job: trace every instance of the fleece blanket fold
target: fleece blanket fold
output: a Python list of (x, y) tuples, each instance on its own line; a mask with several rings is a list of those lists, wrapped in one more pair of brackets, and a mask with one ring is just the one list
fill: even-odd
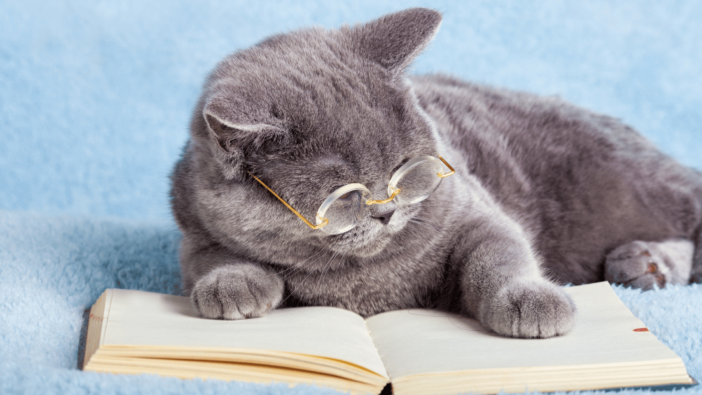
[[(631, 1), (395, 1), (362, 0), (353, 2), (299, 1), (95, 1), (81, 0), (58, 2), (0, 0), (0, 393), (114, 394), (151, 393), (332, 394), (333, 390), (311, 386), (264, 385), (248, 383), (86, 373), (76, 369), (83, 313), (107, 287), (137, 289), (175, 294), (181, 292), (177, 252), (180, 235), (171, 218), (168, 201), (168, 174), (186, 139), (188, 120), (206, 74), (225, 54), (252, 45), (269, 35), (311, 25), (330, 28), (362, 22), (410, 6), (428, 6), (442, 11), (446, 17), (434, 42), (416, 61), (412, 73), (443, 72), (482, 83), (562, 97), (584, 107), (622, 119), (681, 162), (702, 170), (702, 23), (702, 1), (684, 0), (671, 2)], [(618, 295), (658, 338), (681, 356), (693, 378), (702, 379), (702, 284), (644, 292), (614, 286)], [(702, 395), (700, 386), (675, 392)], [(624, 392), (648, 393), (645, 389)]]

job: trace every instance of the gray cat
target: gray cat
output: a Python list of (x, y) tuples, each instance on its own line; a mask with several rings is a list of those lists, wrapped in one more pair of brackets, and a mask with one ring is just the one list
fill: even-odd
[[(271, 37), (251, 48), (226, 57), (209, 76), (193, 116), (190, 139), (172, 175), (172, 209), (183, 235), (180, 256), (185, 291), (202, 317), (218, 319), (256, 318), (279, 306), (325, 305), (345, 308), (367, 316), (394, 309), (435, 308), (472, 316), (497, 334), (518, 337), (550, 337), (569, 332), (576, 319), (576, 306), (557, 284), (606, 280), (643, 288), (702, 281), (702, 174), (675, 162), (626, 125), (556, 99), (474, 85), (444, 75), (406, 76), (403, 71), (437, 33), (442, 15), (429, 9), (408, 9), (362, 25), (332, 30), (313, 28)], [(321, 216), (318, 210), (330, 195), (337, 198)], [(290, 209), (311, 220), (309, 226)]]

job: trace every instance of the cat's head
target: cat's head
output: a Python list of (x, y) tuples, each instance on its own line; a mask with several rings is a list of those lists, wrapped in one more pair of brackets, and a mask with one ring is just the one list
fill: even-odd
[(409, 159), (423, 155), (438, 156), (431, 124), (419, 108), (411, 88), (403, 74), (408, 65), (429, 42), (437, 31), (441, 21), (440, 13), (426, 9), (409, 9), (361, 25), (333, 30), (314, 28), (271, 37), (253, 47), (225, 58), (209, 77), (193, 122), (192, 135), (202, 155), (209, 155), (217, 170), (217, 177), (210, 177), (211, 196), (202, 205), (212, 212), (210, 221), (219, 221), (239, 237), (262, 241), (262, 248), (271, 242), (295, 248), (295, 243), (310, 243), (350, 255), (367, 256), (380, 252), (393, 236), (402, 231), (420, 207), (398, 207), (393, 203), (371, 206), (371, 215), (362, 219), (356, 228), (343, 234), (331, 236), (307, 226), (248, 174), (254, 174), (313, 223), (319, 205), (338, 187), (351, 183), (363, 183), (371, 192), (374, 199), (386, 199), (390, 175)]

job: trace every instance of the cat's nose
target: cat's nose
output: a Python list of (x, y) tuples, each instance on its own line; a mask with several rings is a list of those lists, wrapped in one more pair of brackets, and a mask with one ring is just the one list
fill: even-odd
[(371, 217), (380, 221), (384, 225), (388, 224), (392, 216), (396, 210), (394, 203), (391, 207), (380, 207), (383, 206), (391, 206), (388, 204), (384, 205), (379, 205), (379, 207), (371, 213)]

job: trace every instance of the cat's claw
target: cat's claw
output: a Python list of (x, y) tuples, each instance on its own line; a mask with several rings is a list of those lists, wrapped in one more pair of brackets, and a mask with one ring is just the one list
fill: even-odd
[(547, 338), (565, 334), (573, 328), (576, 320), (576, 306), (570, 297), (560, 287), (545, 281), (535, 281), (514, 284), (504, 288), (488, 303), (483, 311), (482, 320), (483, 325), (500, 335), (523, 338)]
[(258, 266), (241, 264), (218, 267), (200, 279), (195, 285), (191, 294), (191, 300), (198, 313), (205, 318), (235, 320), (262, 316), (279, 304), (282, 298), (284, 286), (282, 279), (276, 274), (265, 270)]

